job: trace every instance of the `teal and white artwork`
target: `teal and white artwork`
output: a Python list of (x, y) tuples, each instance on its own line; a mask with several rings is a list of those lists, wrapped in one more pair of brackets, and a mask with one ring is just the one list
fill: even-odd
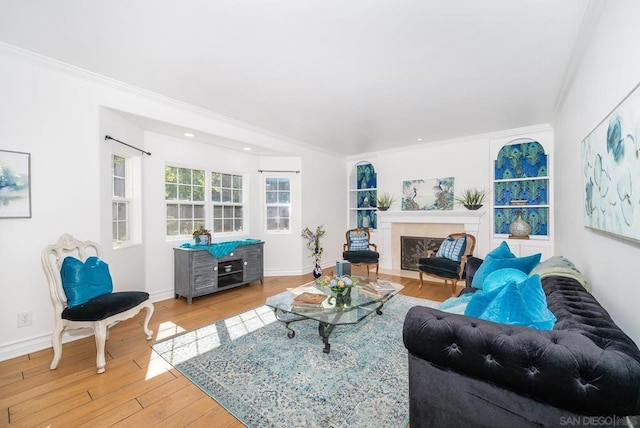
[(632, 91), (582, 142), (583, 175), (584, 181), (584, 222), (586, 227), (640, 242), (640, 95), (639, 84)]
[(446, 177), (444, 178), (435, 178), (427, 179), (407, 180), (403, 181), (401, 208), (404, 211), (427, 210), (453, 210), (454, 200), (454, 177)]
[(0, 150), (0, 218), (31, 218), (30, 165), (30, 154), (28, 153)]

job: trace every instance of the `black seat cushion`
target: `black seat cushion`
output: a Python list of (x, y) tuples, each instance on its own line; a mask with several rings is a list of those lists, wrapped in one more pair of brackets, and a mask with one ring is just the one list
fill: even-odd
[(425, 257), (419, 259), (419, 269), (424, 272), (445, 278), (459, 278), (460, 268), (460, 263), (443, 257)]
[(132, 292), (120, 292), (112, 293), (100, 296), (72, 308), (65, 308), (62, 313), (62, 318), (72, 321), (99, 321), (135, 307), (149, 298), (149, 294), (145, 292), (130, 291)]
[(374, 251), (367, 250), (363, 251), (354, 251), (351, 250), (343, 252), (343, 259), (344, 259), (352, 263), (377, 263), (379, 259), (379, 253)]

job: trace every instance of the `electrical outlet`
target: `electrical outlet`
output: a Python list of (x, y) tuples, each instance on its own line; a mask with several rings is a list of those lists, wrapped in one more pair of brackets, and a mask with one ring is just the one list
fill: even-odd
[(17, 327), (22, 327), (31, 326), (32, 324), (32, 313), (33, 312), (29, 311), (28, 312), (24, 312), (20, 313), (17, 314)]

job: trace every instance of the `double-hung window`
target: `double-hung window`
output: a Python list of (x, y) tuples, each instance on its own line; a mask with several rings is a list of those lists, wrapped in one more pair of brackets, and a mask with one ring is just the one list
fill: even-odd
[(211, 172), (211, 199), (213, 207), (213, 233), (238, 233), (243, 231), (243, 176), (218, 172)]
[(267, 231), (290, 231), (291, 211), (291, 182), (290, 178), (280, 177), (265, 177), (265, 184), (266, 218), (266, 227)]
[(130, 240), (130, 221), (131, 201), (129, 177), (127, 171), (128, 167), (128, 163), (125, 157), (113, 154), (112, 159), (112, 239), (114, 247)]
[(205, 170), (192, 169), (174, 166), (165, 166), (165, 191), (166, 213), (166, 232), (167, 236), (172, 236), (191, 235), (193, 231), (201, 226), (205, 226)]

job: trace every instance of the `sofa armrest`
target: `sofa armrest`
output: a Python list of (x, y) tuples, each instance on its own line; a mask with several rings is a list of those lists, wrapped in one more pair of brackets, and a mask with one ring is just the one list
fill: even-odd
[(403, 330), (404, 344), (410, 353), (437, 366), (452, 369), (462, 374), (487, 381), (524, 395), (538, 399), (559, 407), (590, 415), (606, 414), (631, 415), (640, 413), (640, 363), (619, 351), (600, 348), (583, 334), (561, 330), (541, 331), (523, 327), (495, 323), (467, 316), (447, 313), (431, 308), (417, 306), (410, 309), (405, 319)]

